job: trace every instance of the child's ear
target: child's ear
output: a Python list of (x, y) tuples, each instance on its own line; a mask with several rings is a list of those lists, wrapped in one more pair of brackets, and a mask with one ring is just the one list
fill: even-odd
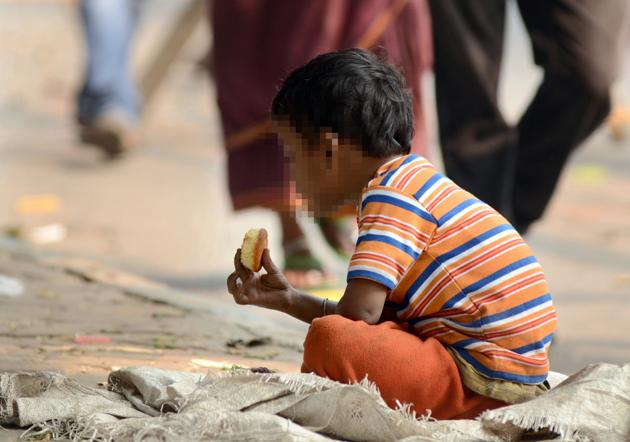
[(325, 155), (326, 162), (328, 166), (332, 166), (333, 160), (337, 160), (337, 155), (339, 148), (339, 142), (337, 134), (331, 131), (322, 131), (320, 138)]

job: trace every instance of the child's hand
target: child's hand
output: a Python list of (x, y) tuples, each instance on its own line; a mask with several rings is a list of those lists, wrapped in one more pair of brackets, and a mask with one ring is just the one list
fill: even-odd
[(262, 307), (279, 310), (285, 310), (290, 300), (291, 293), (293, 289), (278, 267), (272, 261), (270, 256), (269, 249), (265, 249), (262, 256), (262, 265), (267, 273), (263, 274), (255, 273), (244, 266), (241, 262), (241, 249), (238, 249), (234, 258), (235, 272), (229, 275), (227, 283), (229, 293), (233, 295), (235, 302), (242, 305), (256, 305)]

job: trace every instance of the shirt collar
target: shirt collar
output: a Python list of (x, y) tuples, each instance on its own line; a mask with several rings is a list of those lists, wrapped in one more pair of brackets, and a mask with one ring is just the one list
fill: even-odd
[(375, 177), (381, 176), (385, 174), (391, 170), (394, 169), (400, 165), (408, 155), (404, 155), (395, 158), (385, 163), (378, 168)]

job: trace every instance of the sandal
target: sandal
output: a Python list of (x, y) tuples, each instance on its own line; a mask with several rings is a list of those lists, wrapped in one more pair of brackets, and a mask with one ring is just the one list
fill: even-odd
[(348, 217), (336, 217), (334, 218), (317, 218), (315, 221), (319, 227), (326, 241), (338, 256), (345, 261), (349, 261), (355, 249), (355, 243), (352, 238), (354, 232)]
[(305, 238), (299, 238), (283, 245), (285, 256), (284, 275), (292, 286), (299, 289), (310, 290), (320, 290), (335, 287), (336, 278), (325, 271), (320, 261), (311, 252)]

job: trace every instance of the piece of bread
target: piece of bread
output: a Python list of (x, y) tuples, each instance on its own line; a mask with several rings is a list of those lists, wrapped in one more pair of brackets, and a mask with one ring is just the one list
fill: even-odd
[(254, 272), (258, 272), (261, 268), (262, 264), (261, 263), (262, 255), (268, 244), (268, 236), (267, 231), (263, 228), (259, 229), (250, 229), (245, 235), (241, 248), (241, 263), (246, 267)]

